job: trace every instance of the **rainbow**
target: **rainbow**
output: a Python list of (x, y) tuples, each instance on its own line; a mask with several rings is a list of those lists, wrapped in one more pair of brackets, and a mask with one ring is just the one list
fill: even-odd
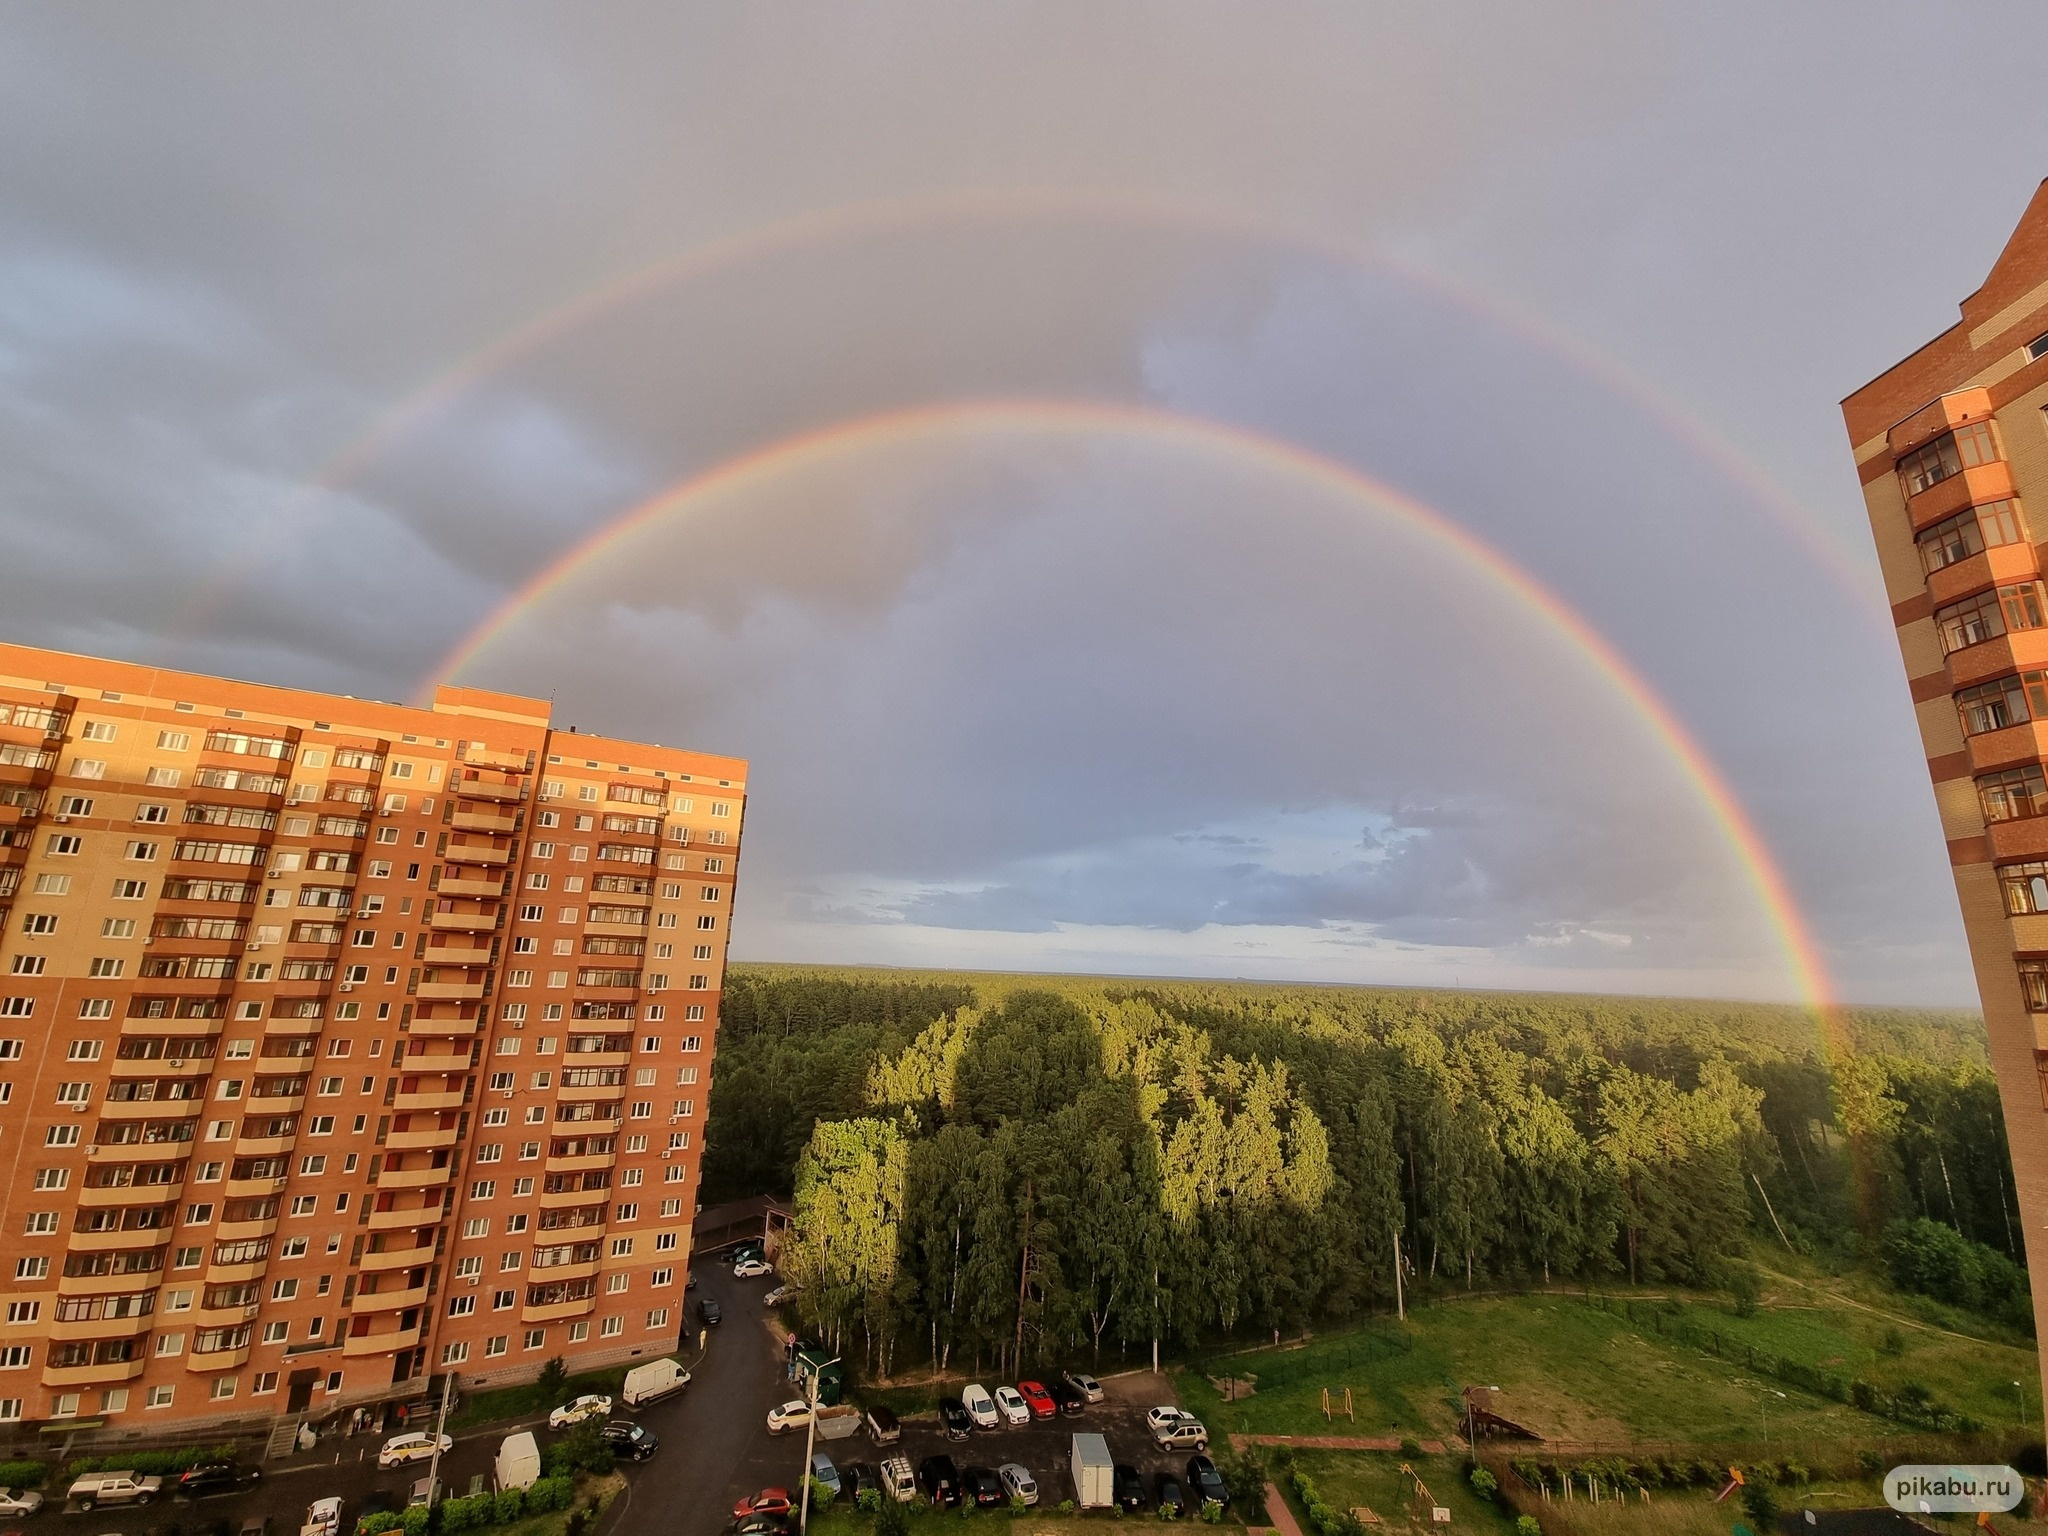
[(599, 318), (679, 284), (775, 254), (836, 240), (944, 221), (1068, 220), (1186, 230), (1272, 245), (1406, 283), (1548, 352), (1636, 407), (1770, 515), (1872, 622), (1891, 634), (1891, 617), (1865, 550), (1839, 535), (1704, 420), (1611, 355), (1492, 294), (1367, 246), (1312, 231), (1275, 227), (1226, 209), (1149, 196), (1056, 189), (1013, 188), (984, 192), (964, 190), (852, 204), (799, 215), (725, 236), (603, 281), (511, 329), (411, 390), (324, 463), (218, 574), (187, 598), (160, 631), (167, 637), (194, 632), (212, 617), (231, 588), (252, 576), (265, 558), (319, 514), (320, 500), (355, 483), (385, 454), (485, 380)]
[(442, 659), (422, 685), (422, 694), (469, 667), (521, 613), (564, 587), (578, 572), (646, 527), (821, 456), (886, 447), (942, 434), (1005, 431), (1075, 437), (1113, 435), (1248, 459), (1390, 516), (1453, 555), (1565, 640), (1623, 699), (1670, 759), (1708, 813), (1770, 925), (1798, 996), (1835, 1035), (1833, 990), (1820, 952), (1766, 843), (1709, 756), (1655, 691), (1574, 608), (1483, 540), (1428, 506), (1350, 467), (1289, 442), (1218, 420), (1147, 407), (1073, 400), (995, 399), (901, 409), (848, 420), (772, 442), (675, 483), (622, 513), (557, 558), (499, 604)]

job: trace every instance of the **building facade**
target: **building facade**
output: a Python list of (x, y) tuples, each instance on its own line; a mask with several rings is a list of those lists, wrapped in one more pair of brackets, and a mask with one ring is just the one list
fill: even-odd
[(129, 1427), (327, 1411), (417, 1395), (427, 1374), (453, 1370), (467, 1383), (525, 1380), (558, 1354), (575, 1370), (671, 1351), (679, 1334), (745, 797), (743, 761), (553, 729), (545, 702), (443, 687), (429, 710), (335, 697), (0, 644), (0, 1248), (0, 1424), (88, 1418)]
[[(2048, 1274), (2048, 842), (2048, 496), (2048, 185), (2042, 184), (1981, 289), (1962, 301), (1959, 322), (1843, 402), (1969, 941), (2003, 1105), (2032, 1273)], [(2034, 1302), (2039, 1335), (2048, 1348), (2048, 1285), (2035, 1284)]]

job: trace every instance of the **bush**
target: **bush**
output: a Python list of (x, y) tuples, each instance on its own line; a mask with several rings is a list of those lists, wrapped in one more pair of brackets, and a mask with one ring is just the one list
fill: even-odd
[(1411, 1458), (1422, 1455), (1420, 1443), (1411, 1438), (1402, 1438), (1399, 1448), (1403, 1456)]
[(1740, 1493), (1741, 1502), (1752, 1523), (1752, 1528), (1767, 1535), (1775, 1526), (1777, 1511), (1776, 1499), (1770, 1487), (1761, 1481), (1751, 1481), (1744, 1485)]
[(1469, 1481), (1474, 1490), (1482, 1499), (1492, 1500), (1498, 1492), (1498, 1482), (1492, 1472), (1482, 1466), (1473, 1468), (1469, 1475)]
[(871, 1515), (878, 1514), (882, 1508), (883, 1496), (878, 1488), (868, 1486), (860, 1489), (855, 1499), (855, 1507), (863, 1512)]
[(1944, 1223), (1917, 1218), (1894, 1220), (1884, 1230), (1881, 1252), (1890, 1278), (1898, 1289), (1985, 1313), (2023, 1331), (2031, 1331), (2031, 1302), (2025, 1272), (2003, 1253), (1968, 1238)]
[(357, 1530), (358, 1536), (382, 1536), (386, 1533), (397, 1530), (404, 1524), (400, 1515), (394, 1511), (376, 1511), (359, 1519)]
[(873, 1528), (874, 1536), (909, 1536), (909, 1518), (905, 1506), (892, 1498), (884, 1498), (877, 1489), (863, 1490), (863, 1497), (872, 1491), (876, 1496), (875, 1516)]
[(402, 1512), (400, 1528), (406, 1536), (427, 1536), (431, 1516), (428, 1508), (424, 1506), (412, 1506)]
[(1525, 1514), (1518, 1517), (1515, 1523), (1516, 1536), (1542, 1536), (1542, 1529), (1538, 1520), (1532, 1515)]
[(525, 1506), (525, 1496), (523, 1490), (516, 1488), (509, 1488), (500, 1491), (494, 1495), (493, 1519), (497, 1523), (508, 1523), (522, 1517)]
[(543, 1477), (538, 1480), (525, 1491), (525, 1501), (528, 1512), (538, 1513), (567, 1507), (573, 1498), (573, 1475)]
[(548, 1359), (535, 1383), (541, 1396), (549, 1405), (558, 1405), (566, 1396), (568, 1373), (563, 1358), (559, 1355)]
[(1881, 1354), (1888, 1357), (1896, 1357), (1904, 1353), (1906, 1341), (1901, 1331), (1895, 1327), (1889, 1327), (1881, 1337), (1877, 1347)]
[(35, 1459), (0, 1462), (0, 1486), (19, 1488), (40, 1488), (48, 1476), (48, 1465)]
[(610, 1444), (604, 1437), (602, 1424), (594, 1418), (579, 1422), (560, 1440), (547, 1449), (543, 1465), (550, 1476), (571, 1476), (578, 1471), (601, 1476), (613, 1471), (615, 1454)]

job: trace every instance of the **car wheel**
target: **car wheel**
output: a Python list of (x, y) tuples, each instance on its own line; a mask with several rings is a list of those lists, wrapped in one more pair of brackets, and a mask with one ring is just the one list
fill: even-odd
[(96, 1501), (90, 1497), (83, 1497), (79, 1502), (79, 1507), (82, 1512), (89, 1512), (94, 1509)]
[(136, 1501), (138, 1505), (143, 1505), (152, 1502), (154, 1495), (149, 1493), (142, 1493), (137, 1496)]

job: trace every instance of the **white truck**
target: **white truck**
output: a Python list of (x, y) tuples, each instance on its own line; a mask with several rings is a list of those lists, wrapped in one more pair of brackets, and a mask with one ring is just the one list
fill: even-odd
[(628, 1408), (636, 1408), (680, 1391), (690, 1383), (690, 1373), (675, 1359), (666, 1357), (633, 1368), (625, 1376), (622, 1391), (623, 1404)]
[(862, 1427), (863, 1419), (860, 1409), (851, 1403), (817, 1408), (815, 1416), (817, 1437), (822, 1440), (839, 1440), (853, 1435)]
[(889, 1496), (898, 1502), (905, 1503), (916, 1501), (918, 1492), (909, 1459), (901, 1456), (885, 1459), (881, 1465), (882, 1483)]
[(525, 1489), (537, 1481), (541, 1473), (541, 1460), (535, 1436), (528, 1430), (506, 1436), (501, 1443), (494, 1462), (495, 1488), (500, 1492), (510, 1489)]
[(1072, 1434), (1071, 1471), (1077, 1507), (1083, 1510), (1114, 1507), (1114, 1465), (1104, 1436), (1093, 1433)]
[(90, 1510), (99, 1505), (146, 1504), (153, 1500), (162, 1489), (164, 1479), (155, 1475), (139, 1475), (131, 1470), (87, 1473), (76, 1479), (68, 1490), (68, 1497), (81, 1510)]

